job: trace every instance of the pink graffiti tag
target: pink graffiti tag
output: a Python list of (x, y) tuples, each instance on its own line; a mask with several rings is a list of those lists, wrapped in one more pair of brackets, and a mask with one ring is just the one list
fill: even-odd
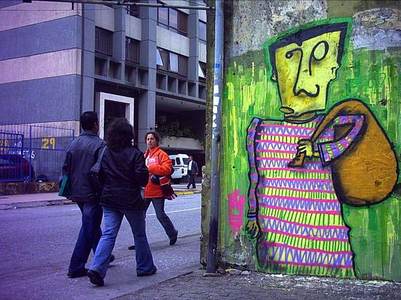
[(228, 215), (229, 219), (229, 224), (232, 231), (235, 235), (238, 234), (243, 224), (243, 214), (245, 201), (245, 197), (244, 195), (240, 195), (240, 191), (238, 189), (227, 195), (229, 196), (228, 197), (229, 211)]

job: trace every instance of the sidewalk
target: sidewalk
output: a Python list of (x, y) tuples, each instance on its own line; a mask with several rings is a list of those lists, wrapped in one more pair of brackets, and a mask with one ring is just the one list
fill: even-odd
[[(44, 206), (61, 205), (74, 203), (72, 201), (67, 199), (63, 197), (58, 196), (58, 193), (36, 193), (32, 194), (8, 195), (0, 195), (0, 210), (15, 209), (20, 208), (37, 207)], [(173, 188), (177, 195), (188, 195), (197, 194), (201, 192), (201, 185), (197, 184), (197, 189), (186, 189), (186, 184), (181, 184), (179, 185), (173, 185)]]
[(401, 291), (401, 283), (382, 281), (349, 280), (321, 277), (312, 277), (281, 275), (276, 275), (253, 272), (235, 270), (231, 268), (230, 273), (216, 277), (203, 277), (205, 270), (196, 270), (140, 290), (134, 293), (115, 298), (119, 300), (144, 299), (231, 299), (272, 299), (276, 300), (283, 299), (322, 299), (326, 300), (349, 299), (400, 299)]

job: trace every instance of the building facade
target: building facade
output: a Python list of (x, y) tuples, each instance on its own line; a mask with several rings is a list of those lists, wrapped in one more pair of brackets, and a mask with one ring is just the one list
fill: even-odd
[[(26, 3), (19, 1), (0, 1), (0, 107), (0, 124), (35, 124), (73, 129), (76, 136), (79, 132), (79, 116), (83, 111), (94, 110), (98, 112), (100, 121), (100, 134), (102, 138), (109, 123), (114, 117), (125, 117), (135, 126), (138, 146), (143, 150), (145, 146), (143, 138), (146, 131), (157, 130), (162, 134), (162, 146), (172, 153), (183, 152), (202, 156), (206, 91), (205, 87), (206, 45), (206, 14), (204, 10), (128, 6), (114, 6), (107, 4), (79, 4), (37, 1)], [(188, 6), (188, 1), (162, 1), (168, 4)], [(161, 3), (154, 0), (147, 0), (140, 3)]]

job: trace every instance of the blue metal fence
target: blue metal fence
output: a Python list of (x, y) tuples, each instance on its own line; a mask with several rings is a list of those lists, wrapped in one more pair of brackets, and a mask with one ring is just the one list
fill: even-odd
[(5, 182), (10, 181), (19, 181), (23, 180), (30, 179), (31, 172), (30, 167), (28, 162), (24, 160), (22, 156), (23, 152), (24, 138), (23, 134), (16, 133), (4, 132), (0, 131), (0, 180)]
[(11, 125), (0, 125), (0, 182), (21, 181), (58, 181), (65, 156), (65, 149), (70, 144), (74, 137), (74, 129), (56, 127), (41, 125), (33, 125), (25, 124)]

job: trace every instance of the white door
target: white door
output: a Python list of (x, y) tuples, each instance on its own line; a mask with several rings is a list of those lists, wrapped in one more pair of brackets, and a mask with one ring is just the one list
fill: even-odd
[(96, 109), (99, 114), (99, 136), (103, 139), (105, 135), (105, 131), (107, 126), (113, 118), (124, 117), (128, 120), (131, 125), (134, 125), (134, 98), (107, 93), (99, 92), (97, 94)]

